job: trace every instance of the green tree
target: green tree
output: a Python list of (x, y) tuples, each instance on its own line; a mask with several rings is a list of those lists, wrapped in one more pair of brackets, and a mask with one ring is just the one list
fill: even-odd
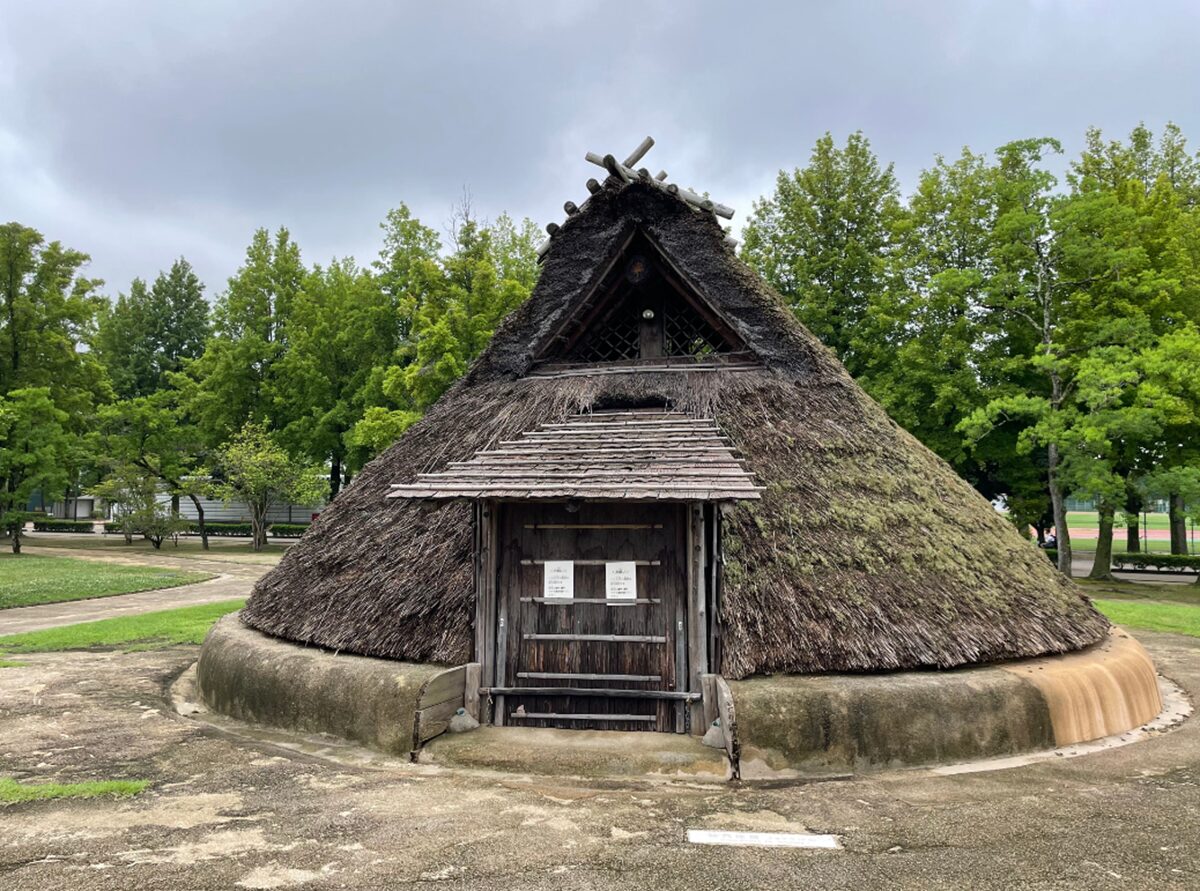
[(817, 141), (808, 165), (791, 173), (779, 172), (774, 194), (756, 203), (744, 233), (743, 258), (777, 289), (808, 329), (835, 351), (852, 375), (858, 376), (868, 367), (877, 348), (870, 324), (870, 311), (885, 288), (901, 209), (898, 188), (891, 166), (881, 167), (865, 136), (858, 132), (850, 135), (843, 148), (838, 148), (828, 132)]
[(486, 346), (500, 321), (529, 296), (537, 277), (536, 247), (540, 240), (536, 226), (526, 219), (518, 226), (505, 215), (489, 227), (472, 217), (466, 204), (457, 213), (452, 231), (453, 251), (443, 259), (425, 253), (434, 243), (430, 233), (406, 215), (399, 216), (405, 238), (387, 242), (404, 246), (399, 264), (387, 247), (378, 267), (404, 269), (404, 306), (411, 310), (410, 322), (399, 339), (390, 364), (374, 370), (362, 388), (364, 412), (347, 435), (347, 443), (367, 454), (386, 448), (466, 371), (471, 363)]
[(66, 484), (68, 456), (72, 447), (72, 438), (66, 427), (70, 416), (54, 404), (49, 387), (15, 389), (0, 398), (0, 520), (10, 538), (12, 551), (20, 554), (23, 527), (29, 516), (27, 508), (34, 494), (59, 491)]
[(96, 401), (109, 396), (103, 370), (93, 354), (83, 349), (94, 337), (97, 318), (105, 303), (95, 292), (102, 282), (84, 277), (81, 273), (89, 259), (86, 254), (65, 248), (57, 241), (46, 243), (40, 232), (16, 223), (0, 225), (0, 395), (27, 388), (49, 388), (53, 403), (68, 414), (67, 428), (81, 432)]
[(327, 490), (322, 470), (316, 466), (301, 464), (276, 444), (262, 424), (248, 421), (231, 440), (222, 446), (217, 457), (217, 464), (223, 480), (216, 487), (217, 494), (228, 502), (239, 501), (246, 504), (251, 514), (254, 550), (261, 550), (267, 544), (267, 516), (273, 504), (280, 502), (316, 504)]
[(129, 468), (156, 481), (171, 497), (171, 515), (178, 519), (180, 498), (189, 498), (195, 511), (203, 550), (210, 548), (203, 501), (211, 488), (208, 470), (209, 451), (199, 430), (191, 423), (179, 402), (178, 391), (162, 390), (149, 396), (113, 403), (100, 409), (99, 418), (104, 454), (118, 468)]
[(170, 375), (181, 370), (186, 361), (197, 358), (203, 353), (208, 334), (208, 307), (203, 296), (203, 286), (187, 261), (180, 257), (167, 273), (160, 272), (151, 289), (140, 279), (133, 279), (128, 296), (123, 294), (103, 313), (95, 341), (96, 350), (107, 371), (117, 398), (127, 399), (146, 396), (168, 386)]
[(363, 414), (361, 391), (366, 387), (373, 369), (387, 364), (396, 349), (396, 318), (393, 299), (380, 288), (378, 279), (349, 260), (335, 261), (325, 268), (317, 266), (308, 274), (292, 305), (288, 351), (278, 363), (277, 416), (287, 419), (279, 439), (292, 453), (306, 455), (314, 461), (329, 462), (329, 497), (336, 497), (345, 477), (348, 482), (347, 451), (352, 447), (346, 436)]
[(152, 392), (160, 385), (155, 367), (155, 344), (151, 335), (153, 320), (149, 291), (141, 278), (135, 278), (132, 282), (128, 294), (120, 293), (114, 303), (102, 311), (95, 340), (96, 353), (106, 370), (113, 389), (118, 398), (131, 398)]
[(188, 367), (187, 379), (177, 374), (174, 379), (186, 392), (189, 414), (194, 418), (212, 445), (226, 440), (249, 420), (276, 426), (277, 364), (287, 350), (289, 312), (305, 276), (299, 250), (286, 229), (280, 228), (273, 239), (264, 228), (255, 233), (243, 264), (228, 283), (227, 291), (219, 297), (213, 315), (213, 332), (203, 355)]

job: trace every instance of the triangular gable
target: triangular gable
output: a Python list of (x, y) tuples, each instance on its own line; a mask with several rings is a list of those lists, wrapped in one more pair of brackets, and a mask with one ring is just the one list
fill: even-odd
[(747, 346), (730, 321), (712, 306), (697, 287), (686, 278), (653, 239), (642, 230), (637, 228), (622, 244), (608, 264), (604, 274), (558, 328), (544, 342), (534, 356), (541, 363), (595, 363), (653, 361), (653, 363), (747, 357)]

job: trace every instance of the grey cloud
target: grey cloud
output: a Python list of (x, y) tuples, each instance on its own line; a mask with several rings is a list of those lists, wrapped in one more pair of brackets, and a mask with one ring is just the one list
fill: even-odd
[(1200, 142), (1194, 84), (1200, 83), (1200, 62), (1192, 51), (1200, 14), (1191, 4), (1051, 3), (580, 3), (315, 3), (96, 4), (75, 2), (8, 5), (0, 30), (0, 217), (19, 219), (94, 255), (93, 273), (107, 279), (112, 293), (183, 254), (192, 259), (214, 293), (236, 267), (253, 227), (288, 225), (311, 261), (349, 253), (367, 262), (377, 250), (377, 226), (387, 209), (403, 200), (432, 225), (441, 225), (465, 184), (480, 212), (557, 219), (563, 200), (582, 198), (586, 150), (625, 152), (649, 132), (659, 141), (648, 162), (746, 212), (780, 168), (802, 164), (818, 134), (863, 129), (906, 184), (938, 153), (954, 154), (966, 143), (980, 151), (1022, 136), (1057, 135), (1073, 149), (1090, 123), (1119, 136), (1142, 119), (1154, 128), (1173, 118)]

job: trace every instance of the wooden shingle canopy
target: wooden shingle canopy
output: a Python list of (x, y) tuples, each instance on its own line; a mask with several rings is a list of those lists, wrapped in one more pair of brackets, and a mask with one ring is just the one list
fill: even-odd
[(549, 423), (476, 453), (469, 461), (451, 463), (443, 472), (420, 474), (412, 484), (394, 484), (388, 497), (437, 500), (490, 498), (531, 500), (576, 499), (611, 501), (724, 501), (760, 499), (760, 490), (713, 419), (660, 410), (594, 412), (559, 423)]

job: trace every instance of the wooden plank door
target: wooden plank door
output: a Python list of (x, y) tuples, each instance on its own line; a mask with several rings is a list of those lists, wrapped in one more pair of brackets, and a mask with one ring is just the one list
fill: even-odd
[[(684, 622), (686, 571), (684, 506), (676, 504), (582, 504), (572, 513), (562, 503), (511, 503), (500, 506), (498, 586), (506, 627), (502, 629), (505, 696), (496, 703), (505, 725), (626, 730), (682, 731), (683, 704), (677, 699), (626, 697), (612, 692), (587, 694), (583, 691), (681, 692), (687, 684)], [(606, 562), (634, 561), (636, 569), (636, 599), (624, 602), (606, 597)], [(569, 600), (544, 598), (545, 561), (573, 560), (573, 597)]]

